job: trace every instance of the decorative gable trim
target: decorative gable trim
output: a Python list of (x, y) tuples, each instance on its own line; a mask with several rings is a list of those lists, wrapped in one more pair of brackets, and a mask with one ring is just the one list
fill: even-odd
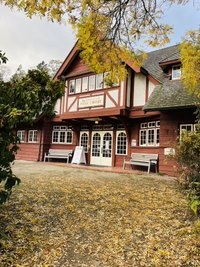
[(54, 77), (53, 80), (56, 80), (60, 78), (65, 70), (69, 67), (76, 56), (79, 52), (77, 45), (77, 41), (74, 46), (71, 50), (61, 66), (60, 67)]

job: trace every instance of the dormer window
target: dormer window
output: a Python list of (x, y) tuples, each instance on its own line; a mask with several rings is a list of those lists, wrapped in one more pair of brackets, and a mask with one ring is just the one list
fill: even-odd
[(181, 65), (176, 65), (172, 67), (172, 80), (176, 80), (181, 78)]

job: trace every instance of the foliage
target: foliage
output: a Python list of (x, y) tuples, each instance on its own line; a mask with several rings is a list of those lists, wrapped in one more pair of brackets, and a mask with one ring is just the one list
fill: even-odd
[(167, 5), (175, 4), (185, 4), (192, 0), (124, 0), (120, 1), (116, 0), (60, 0), (53, 1), (13, 0), (0, 0), (0, 3), (4, 4), (12, 8), (16, 7), (20, 10), (24, 11), (29, 18), (36, 14), (40, 16), (45, 16), (50, 20), (62, 23), (68, 20), (71, 24), (76, 32), (79, 43), (79, 48), (83, 51), (82, 56), (84, 60), (95, 72), (110, 71), (112, 72), (111, 78), (119, 78), (126, 74), (124, 62), (128, 59), (133, 62), (136, 58), (140, 64), (142, 60), (139, 56), (144, 54), (136, 48), (142, 44), (137, 45), (139, 40), (151, 46), (161, 46), (169, 42), (169, 34), (172, 33), (172, 27), (162, 23), (161, 18)]
[(184, 195), (178, 190), (176, 181), (166, 176), (162, 177), (133, 174), (120, 174), (72, 168), (57, 166), (49, 166), (40, 162), (36, 163), (22, 162), (18, 161), (14, 166), (13, 170), (23, 181), (10, 198), (16, 200), (8, 202), (6, 206), (1, 207), (0, 220), (0, 232), (3, 227), (6, 236), (0, 237), (0, 266), (29, 266), (33, 267), (44, 266), (57, 266), (78, 267), (83, 266), (128, 267), (132, 266), (139, 267), (165, 267), (184, 266), (199, 267), (200, 262), (199, 255), (198, 224), (193, 231), (193, 222), (189, 220), (185, 212), (187, 208), (187, 201)]
[(53, 59), (51, 60), (47, 63), (46, 63), (43, 61), (37, 65), (38, 70), (39, 69), (43, 69), (47, 71), (51, 78), (53, 78), (56, 73), (61, 65), (62, 63), (63, 62), (59, 60), (55, 60)]
[(53, 108), (57, 99), (61, 97), (64, 85), (59, 81), (52, 81), (46, 70), (33, 69), (28, 71), (28, 73), (23, 75), (14, 75), (12, 79), (8, 82), (0, 81), (0, 186), (1, 184), (0, 193), (0, 204), (5, 202), (10, 195), (14, 185), (19, 183), (21, 181), (12, 173), (11, 164), (15, 160), (15, 155), (19, 141), (13, 130), (20, 124), (30, 124), (37, 118), (42, 115), (45, 116), (53, 116)]
[(191, 208), (195, 214), (196, 215), (200, 215), (200, 132), (198, 129), (197, 132), (187, 133), (182, 133), (181, 141), (180, 142), (177, 146), (176, 151), (176, 160), (178, 161), (181, 174), (180, 178), (180, 182), (185, 189), (187, 190)]
[(191, 93), (195, 93), (200, 99), (200, 30), (194, 30), (196, 31), (191, 31), (187, 34), (182, 43), (180, 47), (181, 51), (181, 56), (183, 77), (183, 81), (185, 85), (185, 86), (190, 92)]
[(5, 53), (3, 53), (0, 49), (0, 64), (5, 63), (6, 63), (8, 59), (7, 58), (5, 55)]

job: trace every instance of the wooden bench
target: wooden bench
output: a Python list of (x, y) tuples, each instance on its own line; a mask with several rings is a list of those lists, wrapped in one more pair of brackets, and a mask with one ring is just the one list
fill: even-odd
[(66, 159), (68, 164), (69, 162), (69, 158), (72, 157), (73, 151), (74, 150), (70, 150), (56, 149), (49, 149), (48, 153), (45, 153), (44, 160), (45, 163), (47, 158), (49, 162), (50, 157), (51, 158), (62, 159)]
[(132, 153), (131, 156), (128, 161), (128, 159), (124, 159), (123, 168), (124, 169), (125, 169), (125, 165), (128, 164), (133, 165), (144, 166), (148, 167), (148, 173), (150, 173), (150, 169), (152, 165), (155, 166), (156, 174), (157, 172), (158, 158), (158, 154), (150, 154), (136, 153)]

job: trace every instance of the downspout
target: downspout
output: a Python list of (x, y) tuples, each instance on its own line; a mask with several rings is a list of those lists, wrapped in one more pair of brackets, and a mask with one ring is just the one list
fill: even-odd
[(41, 154), (42, 140), (42, 128), (41, 130), (38, 126), (38, 128), (40, 132), (40, 137), (38, 149), (38, 156), (37, 160), (39, 163)]

